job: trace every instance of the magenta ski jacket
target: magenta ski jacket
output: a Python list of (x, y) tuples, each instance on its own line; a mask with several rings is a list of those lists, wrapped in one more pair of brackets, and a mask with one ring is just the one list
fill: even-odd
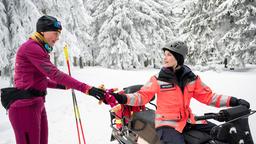
[(63, 85), (70, 88), (73, 88), (82, 92), (87, 93), (91, 86), (88, 85), (80, 82), (66, 74), (57, 69), (57, 67), (51, 63), (50, 58), (50, 56), (44, 48), (40, 46), (37, 42), (31, 39), (30, 39), (22, 45), (21, 46), (18, 50), (16, 56), (14, 83), (16, 88), (21, 89), (27, 90), (28, 89), (33, 89), (41, 91), (46, 91), (47, 87), (50, 88), (56, 88), (58, 84)]

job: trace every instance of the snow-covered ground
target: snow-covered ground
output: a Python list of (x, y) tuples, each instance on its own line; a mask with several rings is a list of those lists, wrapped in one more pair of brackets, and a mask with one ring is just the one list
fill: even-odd
[[(70, 90), (59, 90), (49, 89), (46, 101), (46, 107), (48, 115), (49, 133), (49, 144), (72, 144), (77, 143), (77, 137), (74, 114), (73, 113), (72, 99)], [(203, 72), (195, 72), (200, 75), (202, 80), (213, 89), (216, 93), (231, 95), (248, 100), (251, 104), (251, 109), (256, 109), (256, 91), (255, 87), (256, 77), (256, 67), (253, 67), (245, 72), (232, 72), (228, 71), (218, 72), (209, 71)], [(76, 93), (85, 134), (86, 142), (89, 144), (109, 144), (112, 142), (109, 142), (111, 133), (109, 111), (110, 107), (106, 105), (99, 105), (96, 99), (77, 91)], [(79, 80), (92, 85), (97, 86), (104, 83), (107, 88), (115, 87), (120, 88), (136, 84), (144, 84), (152, 75), (157, 73), (160, 70), (152, 69), (136, 70), (128, 71), (107, 69), (98, 67), (87, 67), (81, 70), (78, 68), (73, 68), (72, 75)], [(5, 110), (0, 106), (0, 144), (15, 144), (15, 138)], [(212, 111), (216, 112), (217, 108), (211, 108), (194, 101), (191, 102), (194, 113), (199, 114)], [(254, 140), (256, 140), (256, 125), (252, 123), (256, 123), (256, 115), (252, 115), (250, 119), (251, 130)], [(0, 78), (0, 88), (7, 87), (8, 85), (7, 80)], [(62, 68), (63, 71), (68, 71), (64, 68)]]

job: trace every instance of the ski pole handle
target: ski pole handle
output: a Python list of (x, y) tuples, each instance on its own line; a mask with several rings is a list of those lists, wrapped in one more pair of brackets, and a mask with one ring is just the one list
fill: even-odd
[(64, 47), (64, 52), (66, 61), (68, 68), (68, 72), (71, 77), (71, 73), (69, 60), (68, 47), (66, 43)]
[(65, 44), (64, 49), (65, 59), (68, 60), (69, 60), (68, 49), (67, 44)]

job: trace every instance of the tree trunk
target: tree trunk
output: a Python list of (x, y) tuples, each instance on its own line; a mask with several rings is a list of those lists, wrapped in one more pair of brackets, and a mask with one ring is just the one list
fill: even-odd
[(76, 66), (78, 65), (77, 58), (75, 55), (73, 58), (74, 62), (73, 60), (73, 65)]
[(79, 65), (82, 70), (83, 67), (84, 66), (82, 57), (80, 55), (79, 60)]
[(54, 53), (54, 64), (57, 68), (57, 62), (58, 64), (57, 60), (58, 58), (55, 52)]

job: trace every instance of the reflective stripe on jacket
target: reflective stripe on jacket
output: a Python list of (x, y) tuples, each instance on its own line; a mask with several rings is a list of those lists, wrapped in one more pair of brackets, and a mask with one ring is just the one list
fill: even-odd
[[(187, 122), (194, 123), (198, 123), (194, 120), (194, 116), (190, 108), (190, 101), (192, 97), (202, 103), (213, 106), (218, 107), (229, 106), (230, 96), (219, 95), (213, 92), (208, 86), (204, 84), (198, 76), (192, 81), (186, 84), (183, 92), (177, 84), (173, 83), (164, 82), (157, 79), (158, 75), (151, 77), (149, 81), (137, 92), (132, 94), (127, 94), (127, 105), (137, 106), (144, 105), (150, 101), (155, 94), (157, 95), (157, 102), (156, 100), (157, 107), (155, 119), (155, 127), (168, 126), (174, 127), (177, 131), (182, 132)], [(205, 123), (205, 121), (199, 121), (199, 123)]]

